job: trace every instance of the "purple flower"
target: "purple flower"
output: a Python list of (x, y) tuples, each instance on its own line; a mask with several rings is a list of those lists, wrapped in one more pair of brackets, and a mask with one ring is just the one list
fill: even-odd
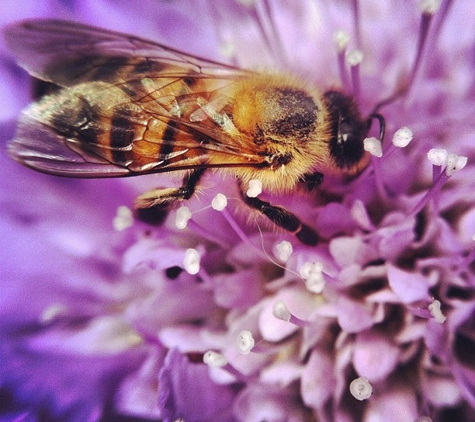
[[(0, 13), (1, 25), (28, 17), (51, 17), (80, 21), (153, 39), (185, 51), (249, 68), (268, 68), (300, 76), (321, 89), (343, 89), (355, 96), (362, 112), (369, 115), (378, 103), (387, 125), (384, 145), (371, 138), (365, 144), (373, 155), (369, 166), (350, 181), (327, 175), (315, 194), (261, 195), (293, 211), (321, 237), (317, 247), (306, 247), (290, 234), (275, 230), (243, 204), (232, 178), (207, 173), (201, 193), (171, 212), (162, 226), (150, 226), (133, 218), (131, 207), (136, 196), (157, 185), (175, 186), (174, 178), (153, 175), (130, 179), (81, 180), (54, 178), (23, 168), (2, 153), (0, 289), (0, 419), (7, 421), (65, 420), (70, 421), (154, 420), (195, 422), (218, 421), (475, 421), (475, 195), (473, 187), (475, 150), (474, 5), (470, 0), (410, 3), (406, 2), (298, 2), (259, 0), (210, 2), (199, 0), (127, 2), (51, 0), (44, 2), (8, 2)], [(6, 104), (0, 112), (0, 135), (4, 144), (14, 136), (15, 118), (28, 101), (29, 78), (2, 44), (0, 48), (0, 94)]]

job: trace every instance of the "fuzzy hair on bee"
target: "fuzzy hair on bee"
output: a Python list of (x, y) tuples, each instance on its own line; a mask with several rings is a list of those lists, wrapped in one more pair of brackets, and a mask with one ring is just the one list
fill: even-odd
[(336, 90), (320, 91), (295, 77), (271, 72), (259, 73), (196, 57), (141, 38), (76, 23), (56, 20), (28, 20), (8, 27), (5, 32), (6, 41), (21, 66), (47, 86), (41, 96), (21, 113), (14, 139), (8, 144), (8, 152), (15, 160), (38, 171), (55, 175), (84, 178), (134, 176), (153, 173), (184, 172), (182, 184), (176, 188), (157, 188), (137, 197), (135, 204), (138, 217), (151, 222), (161, 222), (170, 206), (192, 197), (205, 171), (220, 171), (235, 177), (241, 189), (243, 202), (267, 217), (277, 226), (292, 233), (305, 244), (314, 245), (318, 242), (317, 232), (284, 207), (244, 194), (250, 180), (258, 179), (269, 194), (288, 192), (303, 184), (312, 189), (319, 185), (327, 173), (355, 175), (369, 162), (362, 143), (369, 131), (371, 118), (362, 118), (354, 98)]

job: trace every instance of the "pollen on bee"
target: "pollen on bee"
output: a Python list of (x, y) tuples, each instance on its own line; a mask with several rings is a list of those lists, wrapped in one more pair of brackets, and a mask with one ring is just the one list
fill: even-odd
[(249, 181), (248, 191), (247, 189), (246, 194), (246, 195), (251, 198), (255, 198), (256, 197), (260, 194), (262, 193), (262, 184), (261, 180), (253, 179)]

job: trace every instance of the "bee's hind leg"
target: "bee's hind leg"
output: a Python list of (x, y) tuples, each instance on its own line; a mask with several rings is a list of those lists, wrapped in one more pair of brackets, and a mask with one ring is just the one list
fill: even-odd
[(246, 204), (262, 213), (268, 218), (277, 226), (287, 231), (292, 233), (303, 243), (307, 245), (314, 246), (318, 243), (318, 235), (312, 228), (301, 222), (297, 216), (282, 207), (273, 205), (256, 197), (248, 197), (245, 192), (241, 191), (242, 197)]
[(134, 205), (136, 217), (143, 222), (154, 225), (159, 225), (163, 223), (167, 215), (170, 208), (179, 201), (186, 200), (193, 195), (200, 180), (206, 169), (195, 169), (185, 176), (181, 186), (177, 188), (159, 188), (153, 189), (142, 194), (136, 198)]

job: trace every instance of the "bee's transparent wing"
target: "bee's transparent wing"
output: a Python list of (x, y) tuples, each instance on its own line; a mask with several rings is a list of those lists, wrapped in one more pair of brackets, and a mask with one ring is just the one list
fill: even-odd
[(110, 162), (99, 155), (89, 152), (72, 148), (76, 141), (58, 134), (49, 127), (40, 123), (25, 110), (20, 117), (15, 138), (7, 146), (7, 151), (10, 156), (24, 165), (38, 171), (49, 174), (73, 177), (87, 178), (102, 177), (117, 177), (129, 175), (130, 171), (126, 168)]
[(121, 64), (131, 58), (144, 58), (143, 74), (153, 71), (161, 71), (162, 66), (177, 67), (184, 72), (205, 76), (215, 76), (235, 78), (237, 73), (246, 74), (251, 73), (232, 66), (201, 58), (137, 37), (73, 22), (57, 20), (38, 20), (28, 20), (7, 26), (3, 32), (8, 46), (17, 59), (20, 65), (36, 78), (64, 86), (70, 86), (84, 80), (91, 80), (90, 72), (98, 66), (102, 69), (96, 76), (95, 80), (105, 80), (116, 73)]
[[(204, 105), (196, 103), (196, 92), (180, 93), (180, 105), (187, 104), (188, 113), (178, 116), (158, 101), (157, 94), (165, 87), (187, 79), (207, 79), (198, 95), (216, 99), (223, 84), (229, 86), (250, 72), (192, 56), (140, 38), (75, 23), (53, 20), (31, 20), (10, 26), (6, 30), (7, 43), (23, 66), (34, 76), (52, 84), (52, 90), (21, 113), (15, 138), (8, 145), (9, 155), (23, 164), (46, 173), (75, 177), (111, 177), (189, 169), (199, 161), (203, 167), (209, 166), (207, 157), (223, 157), (214, 161), (213, 167), (242, 166), (262, 166), (266, 158), (254, 152), (255, 145), (244, 139), (237, 140), (208, 119), (198, 123), (190, 115)], [(144, 140), (136, 137), (127, 144), (116, 147), (112, 138), (109, 142), (91, 142), (84, 126), (93, 126), (97, 133), (121, 133), (124, 126), (130, 129), (142, 125), (153, 117), (165, 124), (173, 121), (174, 131), (181, 134), (173, 141), (174, 157), (160, 153), (161, 138), (146, 142), (156, 144), (140, 150), (145, 150), (143, 159), (148, 165), (142, 169), (133, 168), (133, 163), (119, 159), (122, 151), (131, 150)], [(201, 159), (189, 161), (193, 149)], [(107, 95), (115, 89), (121, 91), (121, 96)], [(197, 132), (207, 141), (195, 142)], [(92, 96), (87, 100), (82, 91), (91, 91)], [(78, 109), (86, 116), (95, 115), (94, 119), (77, 115)], [(120, 119), (120, 126), (114, 126), (114, 116)], [(55, 90), (54, 86), (64, 88)]]

